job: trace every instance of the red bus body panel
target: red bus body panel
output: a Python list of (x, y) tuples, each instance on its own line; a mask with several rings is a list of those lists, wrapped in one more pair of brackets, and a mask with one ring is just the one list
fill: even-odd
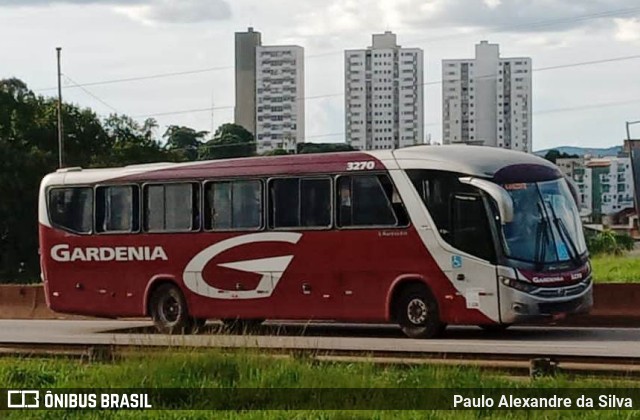
[[(223, 252), (206, 265), (202, 275), (206, 282), (219, 289), (236, 290), (240, 283), (242, 290), (254, 290), (260, 280), (261, 274), (245, 272), (218, 266), (226, 263), (288, 255), (294, 256), (270, 297), (253, 299), (217, 299), (198, 295), (184, 286), (183, 270), (194, 256), (210, 245), (244, 233), (182, 233), (86, 236), (74, 235), (41, 226), (42, 249), (47, 250), (58, 244), (70, 244), (71, 248), (161, 246), (169, 259), (165, 261), (56, 261), (48, 254), (43, 254), (45, 284), (50, 307), (56, 312), (112, 317), (147, 316), (147, 293), (155, 281), (171, 281), (180, 286), (193, 316), (204, 318), (338, 319), (348, 321), (376, 322), (389, 321), (390, 297), (394, 286), (403, 281), (418, 280), (427, 283), (438, 300), (443, 321), (450, 323), (488, 323), (487, 318), (475, 309), (467, 309), (463, 297), (458, 294), (442, 271), (438, 267), (413, 228), (391, 229), (396, 235), (384, 235), (385, 229), (310, 231), (298, 231), (303, 235), (298, 243), (260, 242), (238, 246)], [(311, 292), (304, 294), (303, 284), (309, 285)]]
[[(293, 256), (270, 297), (247, 299), (220, 299), (195, 293), (184, 285), (184, 269), (194, 257), (206, 248), (227, 239), (257, 232), (212, 232), (75, 235), (40, 223), (41, 257), (47, 297), (50, 308), (57, 312), (109, 317), (134, 317), (148, 315), (147, 306), (148, 294), (158, 281), (171, 281), (180, 287), (186, 298), (191, 315), (200, 318), (232, 318), (325, 319), (366, 322), (390, 321), (391, 295), (395, 287), (406, 281), (421, 281), (428, 284), (438, 302), (442, 321), (453, 324), (486, 324), (494, 322), (476, 309), (467, 308), (464, 297), (458, 292), (430, 254), (414, 227), (316, 230), (290, 230), (302, 235), (297, 243), (263, 242), (250, 243), (228, 249), (209, 261), (202, 272), (203, 281), (215, 288), (227, 290), (254, 290), (262, 277), (259, 273), (241, 271), (219, 266), (223, 264), (284, 256)], [(387, 171), (383, 163), (365, 152), (238, 159), (188, 164), (136, 172), (91, 183), (139, 183), (169, 180), (210, 180), (239, 177), (243, 178), (297, 175), (301, 174), (318, 175), (347, 173), (348, 163), (356, 161), (375, 162), (374, 171)], [(70, 249), (97, 247), (162, 247), (167, 258), (150, 261), (57, 261), (51, 257), (52, 247), (67, 243)]]

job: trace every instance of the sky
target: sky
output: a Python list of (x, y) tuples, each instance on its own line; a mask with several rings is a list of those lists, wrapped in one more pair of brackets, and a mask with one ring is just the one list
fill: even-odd
[[(189, 0), (0, 0), (0, 78), (17, 77), (40, 95), (56, 95), (56, 47), (62, 47), (63, 98), (105, 116), (115, 112), (129, 115), (141, 121), (150, 116), (159, 122), (159, 137), (169, 125), (184, 125), (207, 132), (226, 122), (233, 122), (234, 90), (234, 32), (246, 30), (250, 26), (261, 32), (264, 45), (293, 44), (305, 47), (306, 142), (344, 142), (344, 50), (370, 47), (372, 33), (396, 32), (400, 46), (424, 49), (425, 76), (425, 134), (434, 142), (441, 142), (441, 60), (474, 57), (474, 45), (482, 40), (500, 44), (501, 57), (531, 57), (533, 66), (533, 150), (566, 145), (601, 148), (623, 143), (626, 121), (640, 121), (640, 3), (636, 0)], [(640, 138), (640, 124), (630, 126), (632, 137)]]

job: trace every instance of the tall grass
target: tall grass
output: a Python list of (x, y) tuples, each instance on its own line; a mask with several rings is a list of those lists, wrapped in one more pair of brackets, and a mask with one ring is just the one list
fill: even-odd
[[(310, 358), (274, 358), (250, 352), (225, 353), (215, 350), (197, 351), (169, 350), (160, 352), (135, 354), (122, 360), (90, 364), (72, 360), (28, 359), (0, 358), (0, 382), (6, 388), (216, 388), (306, 388), (311, 387), (348, 388), (352, 387), (375, 388), (427, 388), (432, 387), (475, 388), (480, 387), (523, 388), (604, 387), (629, 386), (629, 382), (589, 379), (573, 380), (565, 376), (522, 381), (500, 376), (469, 367), (417, 366), (383, 366), (365, 363), (318, 362)], [(16, 411), (1, 413), (11, 418), (17, 418), (74, 419), (132, 419), (137, 418), (204, 419), (216, 418), (231, 419), (311, 419), (410, 419), (453, 418), (472, 419), (489, 417), (513, 419), (526, 417), (536, 419), (561, 418), (633, 418), (632, 412), (597, 411), (540, 411), (518, 412), (498, 411), (491, 413), (485, 410), (471, 411), (226, 411), (209, 412), (188, 410), (189, 404), (184, 404), (179, 411), (89, 411), (55, 410), (34, 412)]]

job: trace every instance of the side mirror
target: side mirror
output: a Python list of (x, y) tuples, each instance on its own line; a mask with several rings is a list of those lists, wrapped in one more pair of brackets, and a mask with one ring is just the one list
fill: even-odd
[(513, 220), (513, 200), (507, 191), (499, 185), (487, 180), (470, 177), (460, 177), (459, 181), (464, 184), (471, 185), (483, 191), (488, 194), (496, 201), (501, 221), (502, 224), (509, 223)]

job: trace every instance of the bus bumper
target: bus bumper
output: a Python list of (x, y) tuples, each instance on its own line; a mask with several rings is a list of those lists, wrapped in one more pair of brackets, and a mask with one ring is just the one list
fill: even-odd
[[(560, 317), (569, 314), (577, 314), (589, 312), (593, 305), (593, 293), (592, 295), (593, 283), (589, 280), (587, 286), (584, 290), (579, 293), (568, 296), (561, 296), (569, 287), (553, 289), (560, 296), (554, 298), (537, 296), (535, 293), (528, 293), (500, 284), (500, 307), (501, 323), (513, 324), (542, 321)], [(551, 289), (539, 289), (550, 295)]]

